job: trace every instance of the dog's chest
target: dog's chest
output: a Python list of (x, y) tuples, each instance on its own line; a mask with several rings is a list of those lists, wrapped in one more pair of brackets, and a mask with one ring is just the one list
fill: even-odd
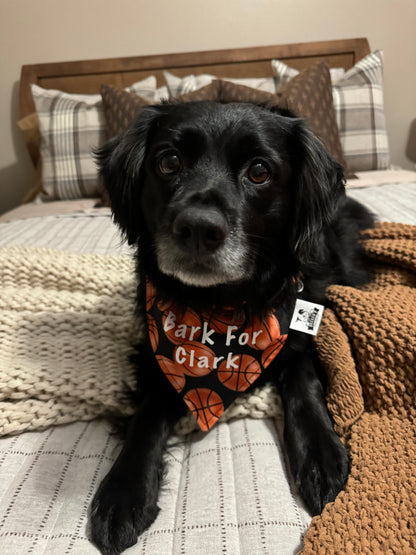
[(146, 309), (149, 338), (158, 364), (173, 387), (181, 396), (195, 417), (201, 430), (206, 431), (212, 427), (224, 411), (240, 393), (244, 391), (258, 379), (283, 348), (288, 335), (288, 323), (286, 314), (277, 312), (270, 313), (263, 321), (256, 317), (249, 318), (244, 310), (237, 311), (231, 308), (198, 313), (191, 308), (180, 307), (173, 302), (158, 300), (154, 287), (148, 281)]

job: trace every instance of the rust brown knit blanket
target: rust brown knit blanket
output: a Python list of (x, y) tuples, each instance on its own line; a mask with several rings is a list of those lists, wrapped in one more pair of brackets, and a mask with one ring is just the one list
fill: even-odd
[(352, 464), (350, 476), (345, 489), (332, 504), (328, 505), (320, 516), (313, 519), (304, 543), (303, 555), (329, 553), (334, 554), (381, 553), (416, 554), (416, 281), (416, 226), (383, 223), (366, 233), (365, 245), (374, 262), (376, 273), (374, 280), (364, 291), (342, 286), (332, 286), (327, 292), (333, 309), (326, 311), (317, 340), (318, 351), (329, 378), (328, 403), (334, 418), (337, 431), (350, 450)]

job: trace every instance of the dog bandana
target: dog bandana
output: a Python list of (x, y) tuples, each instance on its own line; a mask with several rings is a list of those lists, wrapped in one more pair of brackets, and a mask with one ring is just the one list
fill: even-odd
[(237, 396), (244, 391), (261, 375), (263, 371), (275, 358), (282, 348), (287, 337), (288, 322), (283, 326), (276, 313), (269, 314), (263, 322), (256, 317), (249, 320), (244, 310), (238, 311), (231, 308), (206, 312), (199, 314), (191, 308), (181, 308), (173, 302), (158, 300), (154, 286), (147, 281), (147, 319), (149, 338), (158, 363), (170, 383), (181, 396), (195, 417), (201, 430), (208, 431)]

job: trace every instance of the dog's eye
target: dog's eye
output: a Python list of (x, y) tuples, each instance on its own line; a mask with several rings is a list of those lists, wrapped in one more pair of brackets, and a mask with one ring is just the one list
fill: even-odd
[(263, 162), (259, 161), (254, 161), (250, 166), (247, 171), (247, 175), (250, 180), (251, 181), (256, 184), (261, 184), (265, 182), (269, 179), (270, 175), (269, 169)]
[(179, 172), (181, 168), (181, 162), (178, 155), (174, 153), (169, 153), (161, 157), (159, 161), (159, 169), (162, 174), (167, 175), (171, 175)]

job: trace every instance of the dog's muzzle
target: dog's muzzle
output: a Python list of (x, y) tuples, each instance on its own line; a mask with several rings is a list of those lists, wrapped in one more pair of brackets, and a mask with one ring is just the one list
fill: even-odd
[(250, 250), (247, 240), (240, 223), (230, 222), (222, 211), (216, 207), (203, 204), (196, 204), (179, 209), (170, 219), (170, 224), (160, 233), (156, 237), (157, 258), (159, 269), (164, 273), (172, 276), (188, 285), (203, 287), (209, 287), (243, 280), (252, 275), (254, 268), (254, 258), (249, 256)]

